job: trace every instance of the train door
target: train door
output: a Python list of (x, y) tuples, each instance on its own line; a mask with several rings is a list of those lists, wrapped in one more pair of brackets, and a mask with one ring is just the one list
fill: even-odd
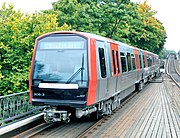
[(110, 81), (108, 81), (108, 83), (109, 87), (107, 87), (111, 90), (109, 90), (110, 92), (110, 96), (117, 92), (118, 78), (119, 73), (120, 75), (120, 68), (119, 59), (120, 61), (119, 57), (118, 48), (118, 44), (112, 43), (110, 43), (110, 52), (109, 50), (110, 54), (110, 60), (111, 58), (110, 62), (111, 60), (110, 64), (111, 63), (110, 67), (111, 65), (111, 74)]
[(106, 46), (104, 42), (100, 41), (97, 40), (96, 43), (97, 48), (96, 53), (97, 59), (98, 79), (97, 98), (98, 102), (100, 100), (106, 99), (105, 98), (107, 94), (107, 75), (108, 77), (107, 68), (107, 62), (108, 60), (106, 54), (107, 56), (107, 53)]
[(140, 59), (139, 54), (140, 54), (138, 49), (136, 47), (134, 51), (135, 57), (135, 61), (136, 65), (135, 63), (136, 67), (136, 71), (137, 75), (136, 81), (137, 83), (140, 79)]
[(128, 69), (127, 56), (126, 50), (124, 46), (122, 45), (120, 45), (120, 51), (119, 49), (120, 53), (120, 57), (121, 65), (121, 70), (122, 74), (120, 78), (120, 89), (122, 92), (125, 88), (126, 90), (126, 83), (127, 83), (125, 78), (126, 78), (127, 75), (126, 74), (128, 73)]
[(147, 52), (145, 50), (143, 53), (143, 67), (144, 65), (143, 75), (144, 83), (148, 82), (147, 81), (148, 74), (149, 70), (148, 69), (147, 56)]
[(143, 51), (139, 50), (139, 56), (140, 70), (140, 80), (143, 80), (144, 76), (144, 66), (145, 68), (144, 56)]
[(152, 71), (151, 72), (153, 76), (155, 75), (155, 71), (154, 60), (154, 55), (153, 54), (149, 54), (151, 55), (152, 65)]

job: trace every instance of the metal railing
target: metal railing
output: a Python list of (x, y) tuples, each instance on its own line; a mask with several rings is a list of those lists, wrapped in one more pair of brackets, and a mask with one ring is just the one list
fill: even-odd
[(14, 120), (20, 119), (29, 115), (33, 113), (38, 113), (40, 109), (44, 108), (42, 107), (40, 107), (32, 106), (29, 101), (29, 91), (24, 91), (26, 92), (17, 93), (5, 96), (0, 96), (0, 126), (1, 126), (9, 122), (16, 121)]

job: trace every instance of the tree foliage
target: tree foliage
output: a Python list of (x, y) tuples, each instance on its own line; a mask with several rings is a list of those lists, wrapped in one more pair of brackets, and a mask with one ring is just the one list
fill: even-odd
[(0, 10), (0, 95), (12, 93), (27, 90), (28, 81), (28, 77), (32, 53), (33, 48), (35, 39), (39, 36), (44, 33), (53, 31), (58, 30), (72, 30), (83, 31), (97, 34), (117, 40), (158, 54), (163, 48), (165, 41), (166, 37), (166, 33), (164, 28), (161, 22), (155, 18), (156, 12), (152, 10), (150, 6), (146, 2), (142, 4), (133, 3), (128, 0), (60, 0), (53, 3), (53, 9), (44, 11), (39, 13), (35, 13), (31, 15), (27, 14), (24, 14), (20, 11), (15, 11), (12, 5), (7, 6), (4, 4)]
[(62, 26), (65, 22), (73, 29), (78, 31), (82, 31), (89, 32), (102, 35), (110, 38), (124, 42), (129, 44), (158, 54), (163, 48), (164, 42), (165, 44), (166, 34), (165, 29), (160, 21), (154, 17), (156, 12), (152, 10), (150, 6), (145, 2), (142, 4), (133, 3), (128, 0), (102, 0), (104, 1), (98, 0), (60, 0), (53, 3), (53, 10), (43, 11), (46, 13), (56, 13), (58, 16), (58, 24)]
[(166, 34), (165, 29), (160, 21), (154, 17), (156, 13), (154, 10), (153, 12), (151, 8), (145, 1), (143, 4), (139, 4), (138, 7), (137, 11), (140, 16), (140, 22), (142, 23), (140, 27), (139, 25), (140, 29), (141, 37), (134, 41), (134, 45), (138, 45), (137, 46), (146, 50), (149, 50), (155, 53), (159, 54), (160, 52), (163, 48), (165, 42), (166, 36)]
[(169, 54), (175, 54), (177, 53), (173, 50), (168, 50), (165, 48), (163, 48), (163, 49), (160, 53), (159, 55), (161, 59), (167, 59)]
[(32, 53), (33, 48), (35, 40), (39, 35), (52, 31), (59, 30), (67, 30), (71, 29), (67, 26), (69, 25), (64, 24), (60, 27), (58, 27), (56, 14), (53, 14), (35, 13), (31, 15), (21, 13), (20, 11), (16, 11), (13, 9), (13, 5), (6, 6), (6, 4), (4, 4), (0, 10), (0, 95), (13, 93), (22, 91), (27, 90), (29, 72)]

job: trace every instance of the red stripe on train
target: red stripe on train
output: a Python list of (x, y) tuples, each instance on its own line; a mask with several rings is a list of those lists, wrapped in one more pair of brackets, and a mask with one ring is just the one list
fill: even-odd
[(91, 105), (95, 103), (96, 96), (97, 82), (97, 71), (96, 56), (96, 40), (94, 39), (90, 39), (90, 44), (88, 48), (89, 54), (88, 52), (89, 56), (88, 55), (89, 59), (88, 61), (89, 71), (89, 85), (87, 97), (87, 106)]
[(37, 43), (38, 39), (37, 38), (35, 42), (34, 49), (32, 59), (30, 70), (29, 79), (29, 88), (30, 92), (29, 95), (30, 99), (30, 103), (32, 103), (32, 88), (31, 90), (32, 82), (32, 75), (33, 71), (32, 71), (34, 66), (35, 52), (36, 54), (35, 50), (36, 52)]

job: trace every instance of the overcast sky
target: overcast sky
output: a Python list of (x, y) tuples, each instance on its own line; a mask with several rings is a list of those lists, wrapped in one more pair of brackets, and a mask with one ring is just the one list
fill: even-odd
[[(165, 45), (165, 48), (169, 50), (175, 50), (177, 53), (180, 49), (180, 42), (179, 44), (180, 36), (180, 17), (179, 12), (180, 14), (180, 9), (179, 4), (180, 6), (180, 0), (148, 0), (149, 5), (150, 5), (153, 7), (151, 8), (157, 11), (156, 19), (157, 17), (163, 24), (166, 30), (167, 34), (167, 41)], [(0, 6), (1, 6), (3, 2), (9, 3), (13, 3), (16, 10), (17, 9), (21, 9), (21, 11), (25, 12), (29, 12), (31, 13), (35, 11), (39, 11), (41, 10), (48, 9), (52, 8), (52, 7), (51, 3), (58, 0), (0, 0)], [(137, 2), (144, 2), (144, 0), (132, 0), (130, 1)]]
[[(179, 44), (180, 36), (180, 4), (180, 0), (148, 0), (148, 4), (151, 5), (152, 9), (156, 11), (157, 11), (157, 13), (156, 18), (157, 18), (162, 22), (164, 27), (165, 27), (168, 39), (167, 37), (166, 41), (165, 48), (169, 50), (175, 50), (177, 53), (180, 49), (180, 42)], [(139, 2), (144, 2), (144, 0), (132, 0), (130, 1)]]

